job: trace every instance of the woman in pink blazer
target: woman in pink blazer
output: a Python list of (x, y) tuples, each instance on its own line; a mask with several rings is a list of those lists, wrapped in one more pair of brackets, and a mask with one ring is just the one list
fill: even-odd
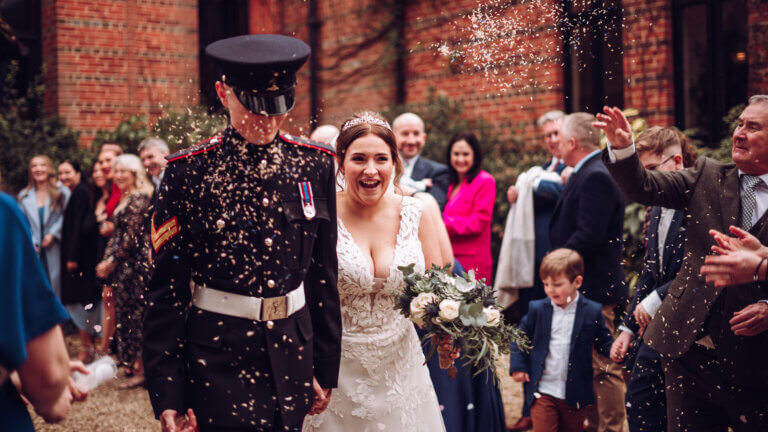
[(448, 189), (448, 200), (442, 215), (452, 244), (455, 257), (467, 272), (474, 268), (477, 279), (485, 278), (488, 285), (492, 285), (491, 229), (496, 193), (495, 179), (487, 172), (482, 170), (482, 153), (477, 138), (470, 132), (462, 132), (453, 137), (447, 149), (447, 156), (451, 182)]

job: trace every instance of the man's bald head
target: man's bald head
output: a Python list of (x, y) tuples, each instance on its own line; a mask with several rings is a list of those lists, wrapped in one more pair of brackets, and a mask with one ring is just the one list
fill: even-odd
[(416, 156), (421, 152), (426, 140), (426, 134), (424, 128), (424, 123), (420, 117), (413, 113), (407, 112), (396, 117), (392, 124), (397, 143), (398, 150), (402, 158), (407, 160)]

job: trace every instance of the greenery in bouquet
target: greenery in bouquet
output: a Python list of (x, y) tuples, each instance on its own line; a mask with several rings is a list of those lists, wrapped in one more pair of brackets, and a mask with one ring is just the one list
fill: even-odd
[[(428, 332), (425, 341), (433, 335), (437, 336), (448, 335), (456, 348), (461, 348), (461, 360), (475, 371), (473, 375), (478, 375), (489, 369), (498, 382), (498, 377), (495, 366), (495, 359), (500, 354), (509, 354), (511, 341), (521, 349), (527, 352), (530, 348), (530, 342), (524, 332), (515, 326), (505, 323), (500, 308), (496, 302), (492, 288), (485, 284), (485, 280), (476, 280), (473, 269), (459, 277), (452, 275), (450, 263), (442, 268), (436, 265), (422, 275), (414, 271), (415, 263), (397, 268), (403, 273), (406, 286), (402, 292), (398, 293), (395, 306), (404, 316), (420, 326)], [(432, 344), (428, 358), (434, 354), (436, 344)]]

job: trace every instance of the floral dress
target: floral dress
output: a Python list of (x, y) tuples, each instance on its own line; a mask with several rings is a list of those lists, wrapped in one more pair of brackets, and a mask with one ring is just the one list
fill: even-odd
[(151, 210), (151, 198), (143, 193), (134, 192), (125, 198), (126, 202), (124, 206), (119, 206), (113, 217), (115, 227), (104, 254), (104, 259), (112, 261), (116, 265), (111, 275), (115, 308), (117, 352), (118, 360), (126, 366), (130, 366), (141, 357), (143, 316), (146, 308), (146, 301), (144, 293), (149, 273), (149, 240), (147, 226), (148, 216)]

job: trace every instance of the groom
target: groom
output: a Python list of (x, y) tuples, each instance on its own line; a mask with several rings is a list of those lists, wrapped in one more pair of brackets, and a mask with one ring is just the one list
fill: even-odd
[(151, 227), (154, 269), (148, 289), (143, 352), (150, 399), (163, 431), (219, 431), (298, 431), (307, 412), (321, 412), (328, 404), (331, 388), (336, 387), (340, 361), (341, 318), (337, 285), (335, 176), (332, 150), (326, 145), (279, 133), (279, 128), (294, 105), (295, 74), (311, 53), (308, 45), (294, 38), (276, 35), (246, 35), (213, 42), (205, 50), (222, 80), (215, 84), (218, 97), (229, 114), (230, 124), (221, 134), (169, 157), (165, 175), (158, 191)]

